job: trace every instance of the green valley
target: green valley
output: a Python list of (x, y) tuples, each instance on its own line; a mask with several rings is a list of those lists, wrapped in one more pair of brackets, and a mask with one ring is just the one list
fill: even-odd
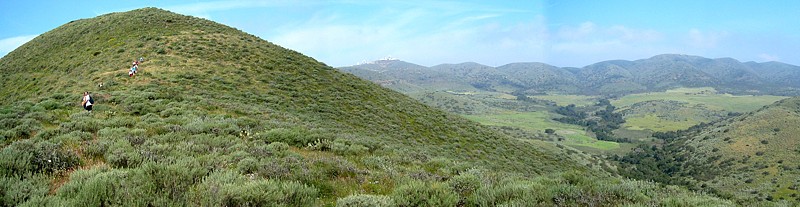
[[(787, 152), (797, 145), (789, 140), (791, 135), (772, 139), (797, 116), (790, 114), (786, 121), (768, 121), (777, 128), (767, 129), (767, 125), (757, 124), (745, 123), (735, 124), (735, 128), (720, 129), (720, 125), (736, 120), (753, 120), (748, 117), (776, 107), (773, 103), (793, 102), (785, 91), (770, 91), (775, 88), (753, 86), (745, 87), (706, 83), (691, 83), (706, 87), (650, 87), (648, 82), (641, 83), (621, 82), (582, 89), (579, 83), (571, 89), (565, 85), (542, 81), (541, 77), (526, 80), (525, 75), (546, 77), (555, 74), (566, 74), (556, 68), (533, 64), (519, 64), (495, 68), (474, 63), (436, 65), (427, 70), (417, 67), (414, 74), (438, 74), (415, 78), (384, 76), (380, 81), (399, 82), (416, 86), (413, 91), (400, 90), (393, 85), (382, 85), (404, 93), (430, 106), (452, 112), (487, 126), (496, 131), (521, 140), (539, 140), (556, 144), (572, 156), (601, 158), (588, 165), (627, 177), (689, 187), (696, 191), (705, 192), (736, 201), (740, 205), (786, 205), (796, 202), (797, 189), (790, 177), (795, 175), (793, 166), (786, 161), (796, 159)], [(669, 64), (663, 61), (691, 60), (698, 61), (704, 58), (666, 55), (640, 60), (635, 64)], [(576, 73), (579, 77), (610, 66), (605, 64), (626, 65), (614, 61), (585, 67)], [(742, 148), (771, 145), (776, 140), (785, 145), (773, 154), (766, 149), (743, 152)], [(451, 81), (437, 78), (443, 73), (450, 73), (464, 82), (455, 85), (435, 84), (434, 80)], [(719, 146), (719, 139), (741, 151), (731, 152)], [(361, 65), (341, 69), (346, 72), (361, 71)], [(586, 76), (589, 80), (603, 82), (604, 77)], [(387, 67), (382, 70), (401, 72), (405, 69)], [(695, 66), (700, 70), (707, 70), (708, 64)], [(743, 130), (758, 127), (749, 133), (739, 134)], [(724, 65), (737, 63), (724, 58)], [(413, 83), (420, 80), (426, 80), (424, 85)], [(710, 133), (722, 133), (727, 135), (702, 135)], [(520, 70), (532, 70), (537, 72), (524, 73)], [(634, 89), (620, 92), (619, 88)], [(738, 140), (749, 140), (745, 144)]]

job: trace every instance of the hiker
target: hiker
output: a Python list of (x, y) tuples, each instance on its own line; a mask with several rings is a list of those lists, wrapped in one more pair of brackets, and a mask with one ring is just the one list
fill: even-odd
[(130, 69), (129, 73), (129, 77), (133, 77), (136, 73), (137, 69), (137, 66), (135, 65)]
[(88, 91), (83, 93), (82, 104), (83, 108), (89, 112), (91, 112), (94, 101), (91, 97)]

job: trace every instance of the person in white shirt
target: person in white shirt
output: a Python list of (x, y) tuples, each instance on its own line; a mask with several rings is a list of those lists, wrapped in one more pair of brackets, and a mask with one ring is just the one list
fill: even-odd
[(93, 111), (92, 110), (93, 102), (94, 102), (91, 97), (88, 91), (86, 93), (85, 91), (83, 95), (82, 104), (83, 108), (89, 112)]

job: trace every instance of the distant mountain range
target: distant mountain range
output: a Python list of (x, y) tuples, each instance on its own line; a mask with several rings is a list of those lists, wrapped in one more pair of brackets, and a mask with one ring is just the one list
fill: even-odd
[(617, 95), (642, 92), (659, 91), (679, 87), (713, 87), (722, 92), (742, 94), (800, 95), (800, 67), (780, 62), (743, 62), (730, 58), (721, 58), (713, 59), (687, 55), (665, 54), (633, 61), (621, 60), (612, 60), (600, 62), (580, 68), (554, 66), (543, 63), (528, 62), (522, 63), (512, 63), (497, 67), (493, 67), (471, 62), (456, 64), (444, 64), (427, 67), (394, 59), (373, 61), (369, 63), (340, 68), (338, 69), (402, 92), (410, 92), (429, 89), (446, 90), (480, 90), (527, 94), (530, 95), (548, 93), (606, 95)]

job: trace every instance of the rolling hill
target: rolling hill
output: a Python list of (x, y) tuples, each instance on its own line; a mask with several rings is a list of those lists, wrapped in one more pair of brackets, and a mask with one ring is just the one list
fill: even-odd
[[(422, 104), (406, 96), (337, 70), (306, 56), (224, 25), (155, 8), (146, 8), (72, 21), (40, 35), (0, 59), (0, 94), (8, 100), (0, 105), (0, 206), (13, 206), (379, 206), (611, 205), (652, 204), (665, 206), (732, 205), (730, 201), (672, 186), (666, 187), (649, 182), (621, 179), (600, 171), (590, 156), (540, 141), (516, 139), (495, 132), (476, 123)], [(96, 104), (93, 112), (85, 112), (78, 104), (83, 91), (92, 91)], [(145, 57), (138, 75), (129, 78), (126, 72), (131, 60)], [(441, 77), (432, 73), (409, 83), (426, 83), (427, 79)], [(398, 64), (409, 71), (428, 72), (409, 64)]]
[(800, 123), (800, 98), (796, 97), (782, 100), (757, 110), (710, 124), (662, 137), (667, 139), (667, 144), (660, 147), (642, 147), (621, 160), (632, 165), (623, 168), (631, 169), (630, 174), (636, 177), (646, 177), (657, 180), (661, 179), (668, 183), (677, 183), (682, 182), (732, 198), (740, 199), (743, 203), (765, 201), (787, 201), (793, 203), (800, 201), (798, 194), (800, 183), (797, 179), (800, 174), (800, 165), (792, 161), (800, 159), (800, 153), (797, 127)]
[[(416, 92), (422, 89), (435, 90), (455, 90), (459, 89), (472, 90), (467, 87), (430, 88), (432, 81), (446, 82), (456, 85), (470, 85), (481, 90), (524, 93), (529, 95), (550, 94), (619, 95), (635, 93), (661, 91), (682, 87), (712, 87), (725, 93), (740, 94), (800, 95), (800, 67), (778, 62), (767, 62), (763, 63), (749, 62), (743, 63), (731, 58), (723, 58), (711, 59), (697, 56), (668, 54), (664, 54), (645, 59), (632, 61), (622, 60), (603, 61), (580, 68), (561, 68), (541, 63), (512, 63), (494, 68), (476, 63), (444, 64), (428, 68), (417, 66), (411, 70), (404, 68), (393, 68), (390, 63), (386, 67), (398, 71), (404, 71), (401, 76), (386, 75), (379, 79), (354, 73), (360, 77), (374, 81), (404, 81), (418, 86)], [(376, 71), (374, 66), (368, 64), (339, 68), (345, 71), (356, 71), (361, 70)], [(418, 84), (414, 80), (426, 79), (425, 84)], [(392, 60), (409, 64), (399, 60)], [(458, 77), (455, 81), (451, 77)]]

